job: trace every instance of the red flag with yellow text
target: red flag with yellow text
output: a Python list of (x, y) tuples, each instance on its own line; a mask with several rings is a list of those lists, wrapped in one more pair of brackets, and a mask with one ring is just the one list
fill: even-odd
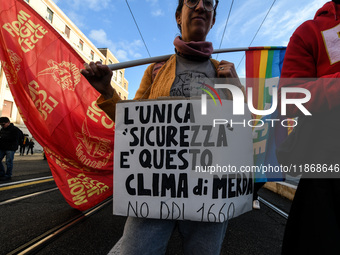
[(77, 53), (63, 38), (58, 32), (26, 3), (22, 0), (8, 0), (1, 1), (0, 12), (1, 35), (0, 42), (0, 59), (5, 72), (8, 83), (16, 104), (27, 127), (33, 136), (44, 148), (52, 174), (59, 189), (68, 203), (73, 207), (82, 210), (88, 209), (112, 195), (113, 177), (113, 157), (114, 123), (96, 105), (97, 93), (80, 73), (84, 62)]

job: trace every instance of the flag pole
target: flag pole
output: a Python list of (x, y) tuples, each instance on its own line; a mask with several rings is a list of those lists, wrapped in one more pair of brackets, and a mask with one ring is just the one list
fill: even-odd
[[(173, 54), (167, 54), (169, 55), (164, 55), (148, 58), (141, 59), (129, 61), (118, 63), (108, 65), (108, 67), (112, 70), (116, 70), (137, 66), (152, 63), (164, 61), (168, 60), (172, 55)], [(249, 47), (243, 47), (239, 48), (234, 48), (218, 49), (213, 51), (213, 54), (223, 53), (230, 52), (246, 51), (250, 49)]]
[(171, 54), (167, 55), (165, 55), (154, 57), (141, 59), (129, 61), (118, 63), (108, 65), (109, 68), (114, 71), (115, 70), (117, 70), (131, 67), (148, 64), (149, 63), (160, 62), (165, 61), (170, 58)]
[[(170, 55), (163, 55), (154, 57), (135, 60), (112, 64), (108, 65), (108, 67), (112, 70), (117, 70), (136, 66), (143, 65), (151, 63), (165, 61), (169, 59), (172, 55), (173, 54), (168, 54)], [(233, 48), (217, 49), (213, 51), (213, 54), (225, 53), (230, 52), (236, 52), (252, 50), (276, 49), (284, 49), (287, 47), (283, 47), (279, 46), (280, 47), (247, 47)]]

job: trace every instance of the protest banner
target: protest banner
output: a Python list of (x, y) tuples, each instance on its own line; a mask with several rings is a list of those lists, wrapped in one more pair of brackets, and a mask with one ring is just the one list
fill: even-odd
[(60, 34), (42, 17), (36, 12), (23, 0), (7, 0), (1, 2), (0, 11), (1, 28), (0, 33), (0, 53), (1, 67), (4, 69), (8, 84), (20, 113), (26, 126), (34, 138), (44, 149), (54, 179), (65, 200), (73, 207), (80, 210), (86, 210), (101, 202), (112, 195), (112, 182), (114, 122), (95, 104), (99, 94), (80, 73), (80, 69), (83, 68), (84, 61)]
[(207, 100), (208, 115), (201, 115), (201, 100), (169, 100), (125, 101), (117, 104), (116, 113), (114, 161), (114, 214), (145, 218), (180, 220), (189, 220), (209, 222), (223, 222), (251, 210), (253, 183), (253, 174), (250, 170), (253, 163), (251, 122), (249, 110), (244, 116), (232, 114), (232, 101), (222, 100), (220, 105), (215, 105), (213, 100)]

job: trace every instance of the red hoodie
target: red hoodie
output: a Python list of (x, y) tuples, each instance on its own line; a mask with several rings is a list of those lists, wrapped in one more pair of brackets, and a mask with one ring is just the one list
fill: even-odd
[[(328, 2), (321, 8), (317, 12), (313, 20), (306, 21), (298, 27), (290, 39), (287, 49), (282, 69), (281, 78), (329, 78), (327, 79), (321, 79), (316, 82), (308, 82), (302, 83), (296, 80), (290, 81), (284, 80), (279, 86), (302, 87), (308, 89), (311, 93), (311, 100), (304, 105), (312, 114), (328, 111), (340, 105), (340, 79), (328, 79), (331, 78), (340, 78), (340, 5), (333, 2)], [(302, 114), (297, 108), (288, 106), (287, 111), (288, 115), (294, 117)], [(288, 98), (297, 98), (302, 96), (302, 94), (288, 94)]]

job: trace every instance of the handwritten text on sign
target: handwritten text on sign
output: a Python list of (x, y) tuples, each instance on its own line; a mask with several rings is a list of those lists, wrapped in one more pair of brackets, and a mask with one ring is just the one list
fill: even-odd
[[(208, 100), (208, 109), (212, 109), (208, 115), (202, 116), (200, 112), (200, 100), (173, 100), (165, 101), (121, 102), (117, 106), (115, 138), (114, 179), (114, 214), (145, 218), (168, 219), (222, 222), (239, 215), (251, 209), (253, 182), (253, 173), (242, 173), (238, 170), (241, 166), (252, 165), (252, 139), (251, 128), (240, 125), (232, 128), (228, 125), (213, 125), (215, 119), (230, 119), (233, 123), (244, 122), (245, 116), (232, 116), (232, 102), (227, 100), (223, 101), (223, 106), (218, 107)], [(249, 113), (246, 120), (250, 119)]]

